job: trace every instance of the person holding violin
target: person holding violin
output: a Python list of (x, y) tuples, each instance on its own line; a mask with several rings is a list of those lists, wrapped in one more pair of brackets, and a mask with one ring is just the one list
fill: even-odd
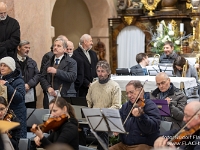
[[(125, 129), (128, 134), (119, 134), (120, 141), (121, 142), (109, 148), (109, 150), (120, 150), (124, 149), (129, 150), (150, 150), (152, 147), (154, 142), (160, 134), (159, 130), (160, 124), (160, 118), (159, 111), (157, 107), (154, 102), (153, 102), (149, 99), (144, 100), (144, 93), (143, 86), (140, 81), (136, 80), (131, 80), (126, 86), (126, 91), (127, 97), (129, 101), (122, 105), (121, 109), (120, 110), (120, 115)], [(118, 133), (114, 133), (114, 135), (118, 135)]]
[[(78, 150), (79, 146), (78, 124), (78, 122), (75, 116), (74, 110), (72, 106), (68, 103), (67, 103), (65, 99), (58, 97), (57, 102), (55, 98), (49, 103), (49, 107), (51, 111), (51, 118), (49, 118), (44, 124), (37, 126), (39, 125), (34, 124), (32, 127), (31, 131), (35, 133), (37, 135), (34, 139), (36, 145), (45, 148), (51, 144), (54, 143), (64, 143), (70, 145), (74, 150)], [(46, 138), (43, 134), (43, 131), (49, 131), (45, 129), (49, 129), (53, 130), (51, 134)]]
[(156, 140), (154, 143), (154, 147), (157, 148), (168, 146), (172, 147), (179, 146), (180, 149), (189, 150), (199, 150), (200, 148), (200, 106), (200, 102), (196, 101), (191, 101), (193, 102), (188, 103), (185, 108), (184, 111), (184, 116), (183, 121), (187, 124), (180, 130), (174, 129), (170, 131), (168, 131), (158, 138)]
[[(13, 112), (12, 110), (8, 109), (8, 111), (6, 111), (7, 109), (8, 104), (4, 97), (0, 96), (0, 120), (4, 120), (9, 121), (19, 122), (19, 121), (16, 116)], [(18, 145), (20, 137), (20, 131), (21, 129), (19, 125), (18, 127), (17, 127), (13, 129), (8, 132), (8, 137), (9, 137), (12, 144), (15, 150), (18, 150)]]

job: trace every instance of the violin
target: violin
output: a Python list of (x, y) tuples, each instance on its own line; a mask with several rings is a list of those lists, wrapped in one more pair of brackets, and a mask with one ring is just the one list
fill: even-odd
[(44, 132), (46, 133), (50, 131), (51, 130), (55, 131), (56, 130), (65, 122), (69, 119), (68, 118), (66, 114), (64, 114), (59, 117), (54, 118), (50, 118), (42, 124), (38, 125), (35, 129), (31, 128), (31, 130), (30, 128), (31, 132), (35, 133), (36, 131), (36, 129), (37, 131), (39, 126), (41, 130), (44, 134)]
[(200, 129), (200, 125), (198, 125), (194, 126), (195, 127), (188, 129), (190, 130), (182, 130), (182, 132), (179, 132), (181, 133), (176, 136), (175, 137), (172, 141), (169, 142), (175, 143), (175, 145), (181, 142), (181, 141), (185, 141), (189, 139), (186, 137), (189, 137), (194, 134)]

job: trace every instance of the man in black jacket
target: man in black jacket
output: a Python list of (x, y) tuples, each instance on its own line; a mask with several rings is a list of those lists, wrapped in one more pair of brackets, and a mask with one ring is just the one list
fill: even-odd
[(135, 76), (139, 76), (148, 75), (148, 73), (146, 67), (147, 66), (149, 65), (149, 62), (147, 54), (143, 53), (140, 53), (136, 55), (136, 60), (138, 64), (134, 66), (133, 65), (130, 69), (131, 74)]
[(84, 34), (80, 39), (79, 47), (74, 51), (73, 55), (76, 57), (80, 58), (83, 62), (84, 67), (82, 69), (84, 73), (84, 76), (83, 83), (79, 89), (79, 96), (82, 97), (86, 97), (89, 87), (93, 80), (93, 79), (97, 77), (96, 71), (96, 67), (98, 60), (96, 52), (95, 52), (92, 50), (91, 49), (93, 45), (92, 38), (90, 35), (86, 34)]
[(74, 45), (71, 41), (67, 41), (67, 46), (68, 46), (66, 51), (70, 57), (74, 59), (77, 63), (77, 77), (75, 83), (74, 81), (75, 87), (75, 89), (77, 93), (77, 96), (79, 96), (79, 89), (83, 83), (84, 76), (84, 72), (83, 70), (84, 66), (83, 61), (79, 58), (73, 55)]
[(25, 40), (22, 40), (17, 48), (18, 50), (17, 54), (16, 67), (21, 71), (25, 84), (26, 93), (28, 92), (32, 92), (34, 95), (33, 99), (28, 99), (26, 96), (25, 99), (26, 107), (29, 108), (36, 108), (36, 103), (37, 99), (36, 92), (36, 87), (39, 82), (40, 78), (40, 73), (38, 69), (37, 64), (32, 58), (28, 57), (28, 54), (30, 50), (30, 42)]
[(20, 41), (20, 27), (18, 21), (12, 18), (7, 15), (7, 6), (4, 2), (0, 2), (0, 59), (4, 57), (9, 56), (15, 59), (16, 59), (16, 50), (18, 45)]

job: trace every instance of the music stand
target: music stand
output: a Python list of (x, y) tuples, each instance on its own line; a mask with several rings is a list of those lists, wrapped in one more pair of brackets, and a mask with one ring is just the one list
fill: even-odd
[(91, 129), (91, 131), (97, 139), (101, 145), (104, 149), (104, 150), (108, 150), (108, 146), (106, 146), (105, 142), (97, 135), (95, 131), (113, 132), (123, 133), (127, 133), (126, 132), (122, 124), (121, 118), (119, 112), (120, 111), (115, 109), (101, 108), (103, 109), (97, 108), (82, 108), (84, 114), (88, 122)]
[(159, 67), (157, 66), (146, 66), (146, 68), (148, 72), (149, 76), (155, 76), (160, 72), (161, 72)]
[(161, 63), (159, 64), (158, 65), (159, 69), (160, 67), (161, 72), (165, 72), (168, 76), (173, 77), (174, 75), (174, 73), (173, 64), (169, 63), (170, 64)]
[(161, 116), (169, 117), (170, 116), (170, 112), (167, 100), (155, 99), (157, 100), (152, 100), (157, 106), (159, 110)]

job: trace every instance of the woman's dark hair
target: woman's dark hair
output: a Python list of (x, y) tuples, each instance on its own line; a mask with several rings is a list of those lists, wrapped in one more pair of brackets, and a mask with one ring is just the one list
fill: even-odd
[[(74, 109), (71, 105), (71, 104), (67, 102), (64, 98), (60, 97), (58, 97), (56, 104), (59, 108), (63, 109), (65, 105), (67, 108), (67, 112), (69, 113), (70, 117), (75, 118), (76, 118)], [(55, 104), (56, 99), (54, 99), (50, 101), (49, 106), (51, 104)]]
[(8, 104), (5, 98), (1, 96), (0, 97), (0, 104), (2, 104), (6, 106), (7, 108)]
[[(173, 65), (174, 73), (176, 74), (178, 70), (176, 67), (176, 66), (180, 66), (182, 69), (186, 62), (186, 59), (184, 57), (180, 56), (178, 56), (174, 61)], [(187, 63), (187, 68), (189, 68), (189, 66)]]

